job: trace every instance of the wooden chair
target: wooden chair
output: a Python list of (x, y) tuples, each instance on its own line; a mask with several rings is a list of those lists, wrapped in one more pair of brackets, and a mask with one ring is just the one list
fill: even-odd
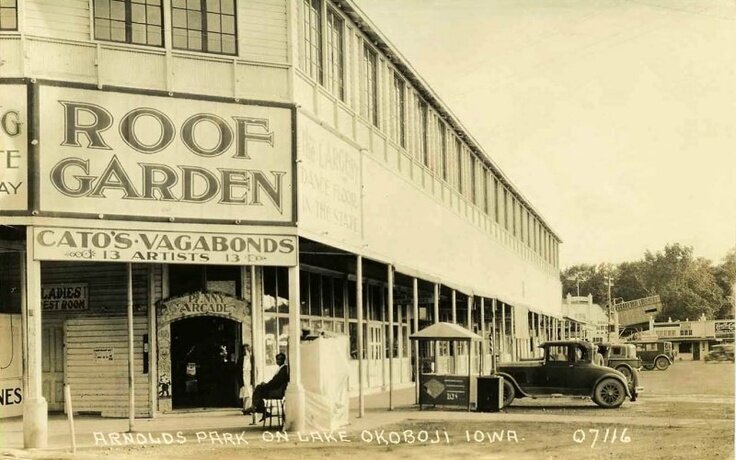
[(265, 411), (262, 415), (262, 419), (261, 420), (265, 429), (267, 422), (270, 429), (274, 426), (274, 419), (276, 419), (276, 427), (279, 429), (283, 429), (285, 421), (284, 398), (279, 398), (275, 399), (264, 399), (264, 405)]

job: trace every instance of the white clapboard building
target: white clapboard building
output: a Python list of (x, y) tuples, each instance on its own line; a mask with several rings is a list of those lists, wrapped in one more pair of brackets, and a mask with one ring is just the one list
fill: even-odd
[[(416, 366), (427, 356), (416, 357), (407, 337), (416, 330), (437, 321), (453, 321), (487, 337), (470, 365), (488, 373), (491, 352), (506, 360), (533, 356), (539, 341), (564, 335), (559, 274), (559, 236), (400, 53), (351, 0), (9, 0), (0, 2), (0, 312), (24, 315), (27, 359), (24, 410), (27, 444), (43, 445), (46, 412), (64, 410), (63, 384), (69, 384), (75, 411), (110, 416), (129, 416), (128, 364), (132, 355), (135, 415), (148, 417), (185, 408), (237, 407), (241, 343), (253, 346), (253, 381), (263, 381), (274, 372), (277, 352), (288, 353), (292, 378), (287, 394), (297, 409), (302, 399), (296, 341), (304, 330), (349, 336), (352, 394), (411, 386)], [(469, 350), (445, 347), (428, 351), (438, 366), (449, 366), (453, 355), (467, 355)], [(288, 423), (299, 423), (299, 410), (287, 411)]]

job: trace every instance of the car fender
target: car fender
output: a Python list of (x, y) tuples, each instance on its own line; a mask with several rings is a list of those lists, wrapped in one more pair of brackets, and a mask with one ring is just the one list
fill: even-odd
[(607, 373), (598, 378), (595, 382), (591, 389), (591, 398), (594, 396), (595, 389), (602, 380), (606, 378), (613, 378), (621, 382), (625, 389), (627, 397), (631, 399), (631, 394), (628, 383), (624, 377), (620, 375), (613, 373)]
[(667, 355), (665, 354), (658, 354), (652, 361), (652, 363), (654, 363), (661, 357), (662, 357), (668, 360), (669, 364), (671, 365), (673, 364), (673, 360)]
[(501, 376), (505, 379), (510, 381), (514, 387), (514, 388), (517, 393), (517, 398), (524, 397), (530, 397), (530, 395), (523, 390), (515, 379), (510, 375), (506, 373), (502, 372), (499, 372), (501, 373), (496, 374)]

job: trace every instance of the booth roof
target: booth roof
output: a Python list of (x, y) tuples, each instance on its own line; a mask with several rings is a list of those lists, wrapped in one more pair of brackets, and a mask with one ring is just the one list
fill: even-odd
[(440, 322), (429, 326), (411, 335), (409, 339), (416, 340), (422, 339), (429, 340), (458, 340), (479, 341), (483, 340), (480, 336), (465, 328), (456, 324), (445, 322)]

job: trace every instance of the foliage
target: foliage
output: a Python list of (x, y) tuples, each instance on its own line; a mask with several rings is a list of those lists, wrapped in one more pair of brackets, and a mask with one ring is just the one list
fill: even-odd
[(607, 302), (608, 297), (606, 277), (610, 275), (613, 279), (611, 298), (626, 301), (657, 294), (662, 298), (663, 308), (657, 320), (666, 320), (670, 317), (674, 320), (697, 319), (704, 314), (708, 318), (724, 318), (733, 316), (733, 288), (736, 281), (736, 249), (729, 252), (720, 265), (714, 265), (710, 260), (693, 256), (693, 248), (676, 243), (667, 245), (662, 251), (653, 252), (647, 251), (642, 259), (634, 261), (624, 262), (617, 265), (603, 264), (596, 265), (584, 264), (569, 267), (561, 272), (563, 294), (577, 295), (578, 283), (580, 288), (580, 295), (592, 294), (594, 302), (604, 306)]

